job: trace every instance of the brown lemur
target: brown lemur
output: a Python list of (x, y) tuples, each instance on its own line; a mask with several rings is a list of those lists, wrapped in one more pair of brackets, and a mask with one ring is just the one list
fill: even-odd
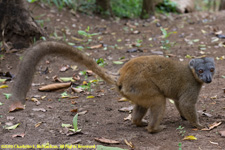
[(142, 120), (149, 108), (150, 112), (150, 117), (147, 128), (148, 132), (152, 133), (160, 131), (165, 127), (159, 124), (163, 118), (166, 107), (166, 97), (175, 100), (175, 105), (179, 112), (182, 118), (184, 118), (188, 120), (192, 126), (199, 128), (203, 127), (199, 122), (196, 110), (196, 103), (203, 83), (210, 83), (215, 72), (214, 58), (201, 58), (191, 59), (189, 63), (183, 63), (171, 60), (171, 59), (160, 56), (143, 56), (131, 59), (119, 71), (119, 76), (117, 80), (116, 77), (109, 75), (106, 70), (98, 65), (93, 59), (72, 47), (64, 43), (53, 41), (44, 41), (28, 49), (21, 62), (16, 77), (15, 82), (12, 88), (12, 93), (10, 110), (13, 110), (24, 107), (26, 95), (30, 87), (35, 70), (35, 68), (40, 60), (46, 55), (51, 54), (57, 54), (70, 59), (87, 67), (108, 83), (116, 86), (121, 95), (132, 101), (135, 105), (132, 116), (132, 122), (138, 126), (144, 126), (146, 123)]

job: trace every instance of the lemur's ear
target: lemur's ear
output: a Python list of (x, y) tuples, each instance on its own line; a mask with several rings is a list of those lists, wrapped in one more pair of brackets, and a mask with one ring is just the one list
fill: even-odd
[(189, 67), (192, 68), (194, 68), (196, 61), (196, 59), (191, 59), (189, 63)]

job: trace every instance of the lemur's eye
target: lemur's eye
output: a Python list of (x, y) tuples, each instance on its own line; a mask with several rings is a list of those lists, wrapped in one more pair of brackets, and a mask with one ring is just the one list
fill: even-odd
[(214, 72), (214, 68), (212, 68), (211, 67), (210, 72)]
[(199, 73), (203, 73), (204, 72), (201, 68), (199, 71)]

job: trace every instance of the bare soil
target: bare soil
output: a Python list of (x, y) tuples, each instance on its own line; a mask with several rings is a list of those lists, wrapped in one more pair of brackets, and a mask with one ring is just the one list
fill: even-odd
[[(89, 16), (82, 14), (73, 15), (67, 10), (58, 11), (57, 9), (53, 8), (42, 7), (38, 5), (32, 5), (33, 17), (39, 20), (44, 20), (44, 26), (49, 35), (55, 32), (63, 39), (63, 33), (70, 43), (85, 47), (83, 51), (96, 59), (103, 58), (107, 64), (105, 67), (112, 72), (116, 72), (122, 65), (114, 64), (113, 61), (117, 61), (124, 56), (125, 62), (134, 57), (145, 55), (156, 55), (161, 54), (165, 56), (171, 53), (171, 59), (188, 62), (191, 58), (186, 58), (187, 55), (197, 57), (205, 55), (215, 58), (216, 68), (217, 71), (211, 84), (204, 85), (200, 94), (197, 105), (197, 109), (213, 115), (210, 117), (199, 113), (200, 122), (206, 127), (215, 122), (223, 122), (219, 126), (209, 131), (194, 130), (188, 122), (181, 119), (173, 103), (168, 100), (166, 114), (161, 124), (166, 125), (167, 128), (161, 132), (154, 134), (149, 134), (145, 128), (137, 127), (132, 124), (130, 120), (124, 121), (130, 112), (123, 112), (117, 111), (121, 108), (131, 106), (131, 102), (117, 102), (122, 97), (112, 87), (103, 82), (91, 87), (92, 90), (81, 93), (73, 93), (70, 88), (52, 92), (38, 92), (39, 85), (43, 85), (54, 83), (52, 77), (56, 75), (59, 77), (71, 77), (80, 73), (78, 72), (86, 69), (86, 68), (59, 56), (47, 56), (40, 62), (37, 68), (37, 72), (34, 77), (33, 84), (27, 96), (26, 109), (24, 110), (11, 113), (8, 112), (8, 101), (2, 93), (10, 93), (14, 82), (7, 82), (8, 88), (0, 89), (0, 102), (4, 104), (0, 108), (0, 145), (34, 145), (48, 143), (52, 145), (68, 144), (95, 145), (102, 145), (127, 149), (132, 149), (123, 140), (133, 143), (135, 150), (175, 150), (181, 148), (184, 150), (214, 150), (225, 149), (225, 138), (218, 133), (225, 130), (225, 95), (223, 89), (225, 86), (225, 79), (221, 76), (225, 75), (225, 60), (221, 57), (225, 55), (225, 46), (217, 46), (225, 41), (225, 39), (220, 39), (212, 43), (214, 36), (214, 30), (222, 30), (225, 35), (225, 12), (205, 13), (199, 12), (183, 15), (172, 15), (169, 17), (158, 15), (158, 23), (152, 19), (146, 20), (132, 19), (130, 20), (120, 19), (101, 18), (97, 16)], [(0, 62), (1, 65), (0, 72), (9, 72), (16, 76), (17, 67), (24, 50), (20, 50), (15, 53), (10, 53), (1, 52), (4, 57)], [(61, 123), (71, 124), (75, 114), (72, 110), (80, 112), (88, 111), (78, 116), (78, 128), (80, 128), (82, 133), (70, 136), (61, 133), (62, 129)], [(168, 50), (161, 49), (162, 34), (160, 27), (167, 28), (168, 32), (176, 31), (177, 33), (171, 34), (167, 40), (177, 43)], [(78, 30), (85, 30), (89, 25), (90, 29), (89, 33), (102, 33), (93, 37), (91, 42), (87, 43), (87, 38), (77, 34)], [(119, 141), (119, 144), (108, 144), (100, 143), (94, 139), (102, 137), (113, 140)], [(132, 49), (131, 45), (138, 42), (141, 43), (140, 51), (129, 53), (126, 51)], [(60, 69), (63, 65), (78, 66), (78, 69), (74, 71), (70, 69), (64, 72), (60, 72)], [(2, 128), (6, 125), (21, 123), (15, 130), (9, 130)], [(61, 98), (61, 94), (65, 91), (72, 96), (78, 96), (74, 99), (66, 98)], [(103, 43), (107, 48), (88, 49), (88, 47), (100, 44)], [(87, 80), (95, 79), (95, 75), (86, 78), (80, 74), (81, 80), (77, 84), (82, 84), (82, 81)], [(196, 136), (197, 140), (183, 140), (184, 136), (190, 135)], [(41, 104), (37, 105), (30, 98), (36, 96)], [(50, 68), (48, 74), (40, 74), (46, 67)], [(25, 133), (25, 137), (12, 137), (12, 135)], [(204, 50), (200, 50), (198, 45), (206, 45)], [(38, 108), (46, 110), (45, 112), (41, 111), (34, 111)], [(71, 37), (75, 37), (86, 41), (75, 40)], [(181, 130), (176, 129), (180, 126), (185, 128)], [(87, 99), (91, 95), (96, 97)], [(39, 122), (40, 126), (34, 127)], [(11, 149), (2, 147), (0, 149)], [(43, 100), (40, 98), (46, 96)]]

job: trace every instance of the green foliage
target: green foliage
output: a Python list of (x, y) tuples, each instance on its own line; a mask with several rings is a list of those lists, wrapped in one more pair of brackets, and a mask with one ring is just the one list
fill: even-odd
[(67, 92), (64, 92), (60, 95), (63, 97), (68, 96)]
[(183, 128), (185, 127), (179, 126), (176, 130), (180, 131), (179, 132), (179, 135), (184, 136), (186, 132), (187, 131)]
[(0, 55), (0, 59), (1, 61), (4, 57), (4, 55)]
[(86, 37), (90, 38), (95, 35), (99, 35), (99, 33), (92, 33), (92, 34), (85, 32), (87, 31), (80, 30), (79, 29), (78, 34), (83, 36)]
[(81, 85), (76, 87), (76, 88), (80, 88), (84, 90), (91, 91), (91, 82), (89, 82), (85, 85)]
[(176, 13), (177, 12), (176, 8), (177, 4), (174, 2), (169, 1), (171, 0), (164, 0), (156, 6), (156, 11), (159, 13), (170, 13), (168, 12)]
[(103, 58), (100, 58), (96, 60), (96, 62), (99, 66), (103, 67), (107, 64), (104, 60)]
[(182, 143), (180, 142), (178, 143), (179, 149), (177, 150), (182, 150)]
[(218, 10), (220, 4), (220, 0), (195, 0), (195, 6), (196, 10), (201, 11), (210, 11), (208, 10), (214, 11)]
[(95, 150), (126, 150), (128, 149), (124, 149), (117, 147), (110, 147), (101, 145), (97, 145), (97, 149)]
[(165, 29), (161, 27), (160, 30), (162, 31), (163, 37), (161, 38), (166, 39), (161, 41), (162, 45), (161, 48), (167, 50), (171, 50), (169, 49), (175, 45), (175, 42), (170, 42), (167, 38), (172, 34), (178, 33), (174, 31), (175, 32), (167, 32), (166, 29)]
[(26, 0), (30, 3), (33, 3), (37, 1), (38, 0)]
[(77, 0), (41, 0), (42, 3), (46, 3), (51, 6), (52, 6), (53, 3), (59, 10), (61, 10), (65, 7), (67, 7), (76, 11), (77, 7), (76, 3), (77, 5)]
[(139, 17), (141, 12), (142, 6), (142, 0), (111, 0), (111, 5), (112, 11), (114, 15), (119, 17), (122, 18), (132, 18)]
[(7, 100), (12, 96), (12, 94), (4, 93), (3, 94)]
[[(75, 12), (78, 11), (88, 14), (92, 13), (93, 12), (94, 12), (96, 6), (95, 5), (95, 0), (41, 0), (42, 3), (45, 3), (49, 5), (50, 6), (54, 5), (60, 10), (61, 10), (66, 7), (75, 11)], [(34, 0), (27, 0), (30, 1), (36, 1)]]
[(73, 127), (75, 132), (77, 132), (82, 131), (78, 129), (78, 122), (77, 124), (78, 117), (78, 113), (74, 116), (73, 121)]
[(94, 13), (96, 9), (95, 0), (76, 0), (77, 4), (77, 10), (81, 12), (89, 15), (93, 14), (93, 11)]
[[(77, 11), (79, 11), (83, 13), (91, 15), (93, 12), (100, 11), (101, 14), (109, 15), (111, 13), (109, 12), (103, 12), (103, 10), (97, 10), (100, 8), (97, 8), (96, 4), (96, 0), (41, 0), (41, 2), (46, 3), (51, 6), (54, 5), (60, 10), (64, 8), (65, 7), (72, 9), (76, 12)], [(120, 18), (137, 18), (140, 16), (142, 9), (142, 0), (110, 0), (110, 3), (113, 15), (114, 15)], [(169, 12), (176, 12), (176, 3), (172, 2), (169, 0), (163, 0), (163, 2), (158, 5), (157, 5), (156, 9), (157, 11), (162, 13)], [(36, 0), (34, 0), (27, 0), (32, 2)]]

